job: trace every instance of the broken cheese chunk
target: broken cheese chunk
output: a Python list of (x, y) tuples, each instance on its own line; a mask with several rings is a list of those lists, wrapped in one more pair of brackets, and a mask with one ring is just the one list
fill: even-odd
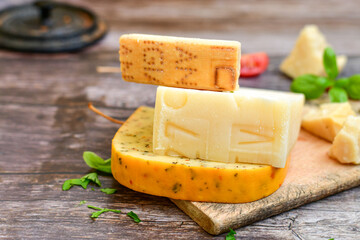
[(237, 91), (231, 92), (216, 92), (164, 87), (158, 87), (155, 108), (153, 148), (154, 153), (161, 155), (189, 157), (228, 163), (244, 162), (258, 164), (267, 164), (280, 168), (284, 167), (289, 153), (296, 141), (299, 132), (304, 98), (303, 94), (286, 93), (267, 90), (261, 90), (241, 88)]
[(285, 178), (289, 164), (284, 168), (279, 169), (269, 166), (264, 165), (246, 164), (235, 163), (231, 164), (183, 158), (156, 155), (151, 151), (152, 147), (153, 122), (154, 118), (154, 109), (146, 107), (140, 107), (120, 128), (116, 134), (112, 142), (112, 153), (111, 157), (112, 173), (115, 179), (121, 184), (133, 190), (154, 195), (163, 196), (175, 199), (195, 201), (217, 202), (230, 203), (241, 203), (254, 201), (270, 195), (280, 187)]
[[(316, 25), (306, 25), (302, 30), (290, 55), (282, 62), (280, 66), (280, 70), (287, 75), (293, 78), (297, 77), (304, 74), (312, 74), (320, 76), (326, 76), (325, 71), (323, 65), (323, 53), (325, 48), (329, 46), (326, 40), (324, 35), (321, 33)], [(347, 57), (343, 55), (337, 57), (337, 62), (339, 73), (343, 69), (347, 61)]]
[(333, 144), (329, 152), (329, 156), (336, 159), (342, 163), (349, 163), (360, 164), (360, 117), (349, 116), (345, 122), (343, 127), (336, 136), (334, 140)]
[(302, 127), (313, 134), (329, 141), (332, 142), (342, 127), (346, 119), (350, 116), (355, 116), (355, 113), (352, 108), (348, 101), (344, 103), (329, 103), (323, 104), (317, 109), (313, 109), (308, 112), (303, 118), (302, 123)]
[(230, 41), (208, 40), (188, 38), (172, 37), (138, 34), (129, 34), (120, 36), (120, 54), (121, 70), (123, 79), (127, 81), (141, 83), (196, 89), (202, 89), (218, 91), (230, 91), (238, 88), (238, 80), (240, 73), (240, 43), (236, 41)]

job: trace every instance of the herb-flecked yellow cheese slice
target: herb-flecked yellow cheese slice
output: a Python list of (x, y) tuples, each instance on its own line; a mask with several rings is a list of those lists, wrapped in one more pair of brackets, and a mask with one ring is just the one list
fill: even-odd
[(287, 172), (289, 159), (285, 168), (276, 168), (266, 165), (245, 164), (237, 163), (225, 163), (186, 158), (156, 155), (152, 151), (154, 108), (140, 107), (133, 114), (120, 128), (113, 139), (112, 144), (112, 156), (111, 165), (113, 175), (119, 183), (133, 190), (149, 194), (177, 199), (196, 201), (235, 203), (251, 202), (265, 197), (273, 193), (280, 187), (283, 182)]

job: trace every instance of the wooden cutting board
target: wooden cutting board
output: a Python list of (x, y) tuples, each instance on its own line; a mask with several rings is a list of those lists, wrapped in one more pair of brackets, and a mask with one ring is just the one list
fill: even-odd
[(241, 204), (225, 204), (215, 203), (195, 202), (180, 200), (172, 200), (175, 204), (187, 214), (207, 232), (216, 235), (224, 232), (228, 232), (230, 227), (235, 229), (300, 206), (320, 199), (356, 186), (360, 185), (360, 166), (341, 164), (327, 156), (327, 152), (331, 145), (330, 143), (318, 138), (303, 130), (301, 130), (297, 143), (291, 153), (291, 160), (287, 176), (284, 183), (281, 188), (271, 195), (263, 199), (254, 202)]

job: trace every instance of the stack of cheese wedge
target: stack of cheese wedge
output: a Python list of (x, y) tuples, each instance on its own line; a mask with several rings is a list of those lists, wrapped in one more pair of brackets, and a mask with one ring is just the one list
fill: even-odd
[(249, 202), (268, 196), (280, 187), (286, 175), (290, 157), (290, 152), (296, 141), (300, 127), (304, 96), (300, 94), (242, 88), (238, 88), (238, 79), (240, 72), (240, 43), (233, 41), (206, 40), (133, 34), (120, 37), (120, 53), (121, 69), (124, 80), (135, 82), (162, 85), (158, 87), (155, 108), (141, 107), (127, 120), (115, 135), (112, 147), (112, 171), (114, 176), (121, 184), (134, 190), (150, 194), (185, 200), (234, 203)]

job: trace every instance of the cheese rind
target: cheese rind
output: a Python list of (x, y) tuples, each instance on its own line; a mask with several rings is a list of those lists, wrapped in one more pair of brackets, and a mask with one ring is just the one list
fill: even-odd
[(129, 34), (120, 36), (120, 57), (122, 77), (126, 81), (149, 84), (196, 89), (202, 89), (218, 91), (230, 91), (238, 88), (238, 80), (240, 73), (240, 59), (241, 51), (239, 42), (233, 41), (206, 40), (200, 39), (159, 36), (139, 34)]
[(160, 155), (178, 156), (230, 163), (242, 162), (262, 164), (268, 164), (282, 169), (285, 165), (287, 157), (296, 140), (299, 133), (304, 96), (300, 94), (242, 88), (233, 92), (216, 92), (164, 87), (158, 87), (155, 108), (153, 152)]
[(313, 134), (327, 140), (328, 141), (332, 142), (342, 127), (344, 123), (349, 116), (355, 116), (355, 113), (352, 108), (348, 101), (344, 103), (329, 103), (323, 104), (317, 109), (313, 109), (308, 112), (303, 118), (302, 123), (302, 127)]
[(141, 107), (120, 127), (112, 142), (112, 153), (111, 160), (113, 176), (119, 183), (133, 190), (149, 194), (184, 200), (213, 202), (236, 203), (251, 202), (267, 196), (273, 193), (281, 186), (287, 173), (288, 163), (285, 168), (278, 169), (270, 166), (250, 164), (228, 163), (222, 163), (184, 158), (164, 156), (160, 156), (151, 152), (154, 112), (153, 108)]
[(333, 144), (329, 152), (329, 156), (336, 159), (342, 163), (347, 163), (360, 164), (360, 117), (349, 116), (345, 122), (343, 127), (336, 136), (334, 140)]
[[(326, 74), (323, 65), (323, 53), (325, 48), (329, 46), (326, 40), (324, 35), (321, 33), (316, 25), (307, 25), (302, 29), (294, 47), (289, 56), (282, 62), (280, 66), (280, 70), (287, 75), (293, 78), (297, 77), (304, 74), (312, 74), (320, 76), (326, 76)], [(337, 64), (340, 73), (345, 66), (347, 61), (347, 57), (343, 55), (337, 57)]]

